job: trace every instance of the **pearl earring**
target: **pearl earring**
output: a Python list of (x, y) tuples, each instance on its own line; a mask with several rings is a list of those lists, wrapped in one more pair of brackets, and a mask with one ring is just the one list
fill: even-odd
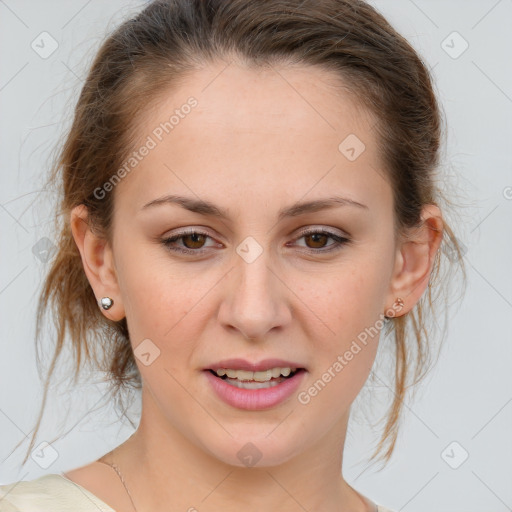
[(114, 300), (109, 297), (102, 297), (99, 303), (101, 307), (105, 310), (107, 310), (111, 308), (113, 304)]

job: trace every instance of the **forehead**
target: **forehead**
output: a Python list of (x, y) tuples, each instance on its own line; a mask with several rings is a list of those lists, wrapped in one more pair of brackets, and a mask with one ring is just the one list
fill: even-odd
[(201, 123), (213, 123), (222, 128), (240, 133), (254, 133), (264, 125), (266, 133), (276, 132), (283, 136), (283, 129), (305, 133), (308, 126), (313, 136), (327, 130), (343, 135), (343, 130), (349, 128), (362, 132), (375, 121), (372, 114), (365, 108), (339, 75), (317, 66), (291, 65), (255, 66), (232, 61), (209, 64), (188, 74), (177, 87), (162, 94), (153, 109), (141, 117), (139, 123), (147, 132), (160, 117), (182, 107), (191, 96), (197, 99), (198, 106), (194, 108), (194, 117)]
[[(260, 193), (270, 195), (273, 190), (296, 199), (314, 188), (328, 190), (333, 186), (350, 189), (368, 196), (368, 187), (374, 182), (376, 194), (384, 187), (373, 126), (376, 119), (355, 100), (343, 83), (334, 73), (316, 67), (302, 66), (251, 67), (230, 61), (209, 65), (192, 73), (176, 87), (161, 96), (151, 109), (147, 110), (137, 122), (139, 145), (151, 138), (155, 146), (137, 165), (137, 169), (121, 184), (138, 197), (130, 203), (134, 208), (164, 192), (189, 192), (206, 199), (216, 187), (222, 186), (222, 193), (235, 197), (250, 193), (255, 197)], [(195, 105), (190, 107), (190, 98), (194, 99)]]

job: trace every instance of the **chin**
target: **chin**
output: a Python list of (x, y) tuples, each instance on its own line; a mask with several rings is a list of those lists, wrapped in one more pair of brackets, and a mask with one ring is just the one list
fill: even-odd
[[(260, 427), (258, 434), (252, 435), (245, 433), (239, 432), (231, 437), (227, 435), (215, 445), (211, 437), (206, 440), (204, 447), (210, 454), (218, 460), (228, 465), (240, 468), (250, 468), (254, 467), (259, 468), (278, 466), (287, 462), (299, 453), (304, 449), (303, 439), (299, 439), (296, 443), (289, 433), (289, 428), (282, 437), (275, 436), (269, 437), (268, 434), (272, 429), (263, 429)], [(260, 432), (264, 430), (264, 434)]]

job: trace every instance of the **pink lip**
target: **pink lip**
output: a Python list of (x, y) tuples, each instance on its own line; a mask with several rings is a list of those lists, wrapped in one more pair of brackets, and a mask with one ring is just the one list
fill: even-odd
[[(261, 410), (274, 407), (288, 399), (297, 389), (303, 380), (307, 372), (303, 369), (298, 371), (295, 375), (284, 380), (277, 385), (272, 387), (261, 389), (244, 389), (233, 386), (221, 378), (217, 377), (209, 370), (202, 371), (205, 375), (217, 396), (230, 406), (240, 409), (251, 410)], [(290, 363), (282, 364), (275, 364), (275, 359), (270, 367), (289, 367)], [(231, 360), (227, 368), (233, 368), (232, 362), (235, 360)], [(265, 364), (268, 369), (268, 362), (261, 362), (259, 365)], [(242, 369), (238, 365), (234, 365), (235, 368)], [(226, 366), (219, 366), (225, 369)]]
[(250, 362), (244, 359), (236, 358), (219, 361), (204, 369), (209, 370), (217, 370), (222, 368), (226, 369), (230, 369), (250, 371), (263, 371), (272, 368), (304, 368), (302, 364), (295, 362), (286, 361), (281, 359), (266, 359), (256, 363)]

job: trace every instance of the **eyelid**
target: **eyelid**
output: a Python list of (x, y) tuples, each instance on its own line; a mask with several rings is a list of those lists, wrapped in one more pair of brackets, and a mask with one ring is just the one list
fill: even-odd
[(353, 237), (349, 233), (338, 228), (328, 227), (321, 225), (308, 225), (308, 227), (300, 229), (298, 236), (300, 237), (313, 232), (325, 232), (326, 234), (330, 234), (338, 236), (344, 238), (350, 239)]
[[(334, 234), (340, 237), (351, 239), (352, 238), (351, 234), (338, 228), (330, 227), (326, 227), (322, 225), (307, 225), (306, 227), (298, 228), (298, 231), (295, 237), (300, 237), (313, 232), (324, 231), (328, 234)], [(191, 234), (201, 234), (213, 238), (224, 238), (216, 233), (212, 235), (208, 232), (212, 228), (204, 228), (201, 226), (188, 226), (183, 228), (183, 231), (178, 231), (169, 235), (165, 235), (161, 238), (172, 238), (176, 236)], [(182, 228), (177, 228), (175, 229), (179, 230)]]

